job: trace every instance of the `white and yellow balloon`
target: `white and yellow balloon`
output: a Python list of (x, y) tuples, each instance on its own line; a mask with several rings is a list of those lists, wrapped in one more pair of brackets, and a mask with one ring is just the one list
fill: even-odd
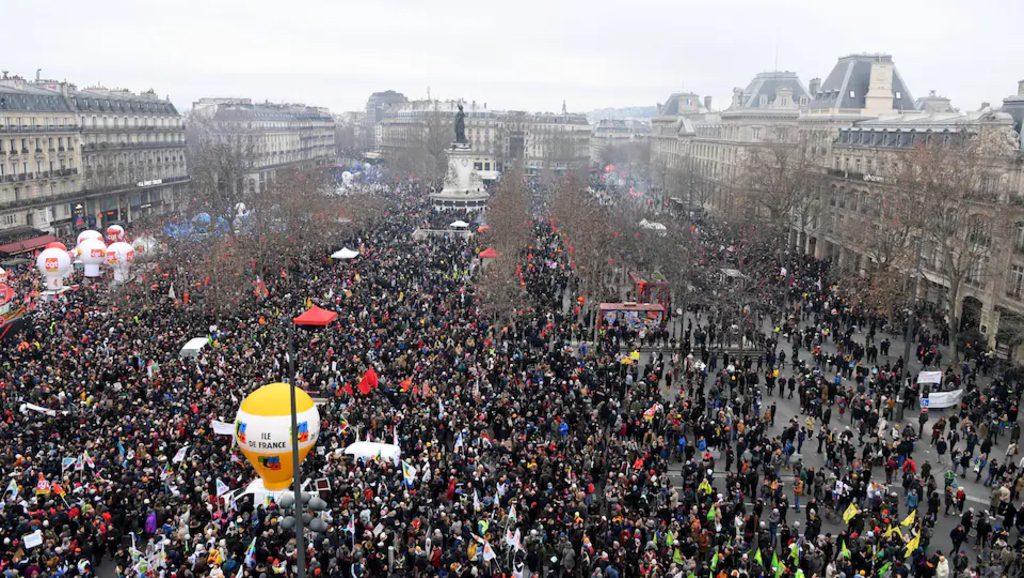
[[(262, 480), (265, 488), (272, 491), (287, 489), (292, 479), (295, 465), (292, 459), (290, 404), (290, 385), (283, 383), (270, 383), (250, 393), (242, 402), (235, 419), (235, 442)], [(298, 433), (299, 464), (303, 461), (318, 439), (320, 428), (320, 416), (312, 398), (302, 389), (296, 388), (296, 405)]]

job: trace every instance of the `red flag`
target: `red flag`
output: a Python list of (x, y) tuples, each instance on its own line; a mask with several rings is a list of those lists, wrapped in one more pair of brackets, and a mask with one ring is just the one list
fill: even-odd
[(254, 292), (257, 299), (261, 299), (269, 297), (269, 291), (266, 286), (261, 277), (257, 275)]
[(186, 306), (189, 302), (189, 292), (187, 291), (185, 291), (183, 295), (183, 301)]
[(346, 382), (346, 384), (341, 388), (341, 392), (348, 395), (353, 395), (353, 390), (351, 384), (352, 383)]
[(407, 378), (400, 382), (400, 386), (403, 392), (408, 392), (413, 385), (411, 377), (407, 377)]
[(358, 385), (358, 388), (361, 394), (366, 395), (370, 393), (373, 389), (377, 388), (379, 383), (377, 375), (372, 366), (364, 373), (364, 375)]

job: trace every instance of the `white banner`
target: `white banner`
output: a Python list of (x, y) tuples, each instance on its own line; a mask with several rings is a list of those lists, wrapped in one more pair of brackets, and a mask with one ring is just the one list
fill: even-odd
[[(37, 412), (42, 413), (48, 416), (55, 416), (59, 413), (57, 411), (29, 403), (22, 403), (19, 409), (23, 414), (27, 413), (27, 410), (31, 410)], [(67, 412), (61, 411), (60, 413), (66, 415)]]
[(957, 390), (942, 392), (932, 392), (926, 398), (922, 398), (921, 403), (922, 408), (935, 409), (939, 409), (957, 406), (960, 404), (964, 390), (958, 388)]
[(234, 435), (234, 423), (228, 423), (216, 420), (212, 420), (212, 428), (215, 435)]
[(917, 380), (918, 384), (926, 383), (937, 384), (941, 383), (942, 377), (942, 371), (923, 371), (919, 373)]

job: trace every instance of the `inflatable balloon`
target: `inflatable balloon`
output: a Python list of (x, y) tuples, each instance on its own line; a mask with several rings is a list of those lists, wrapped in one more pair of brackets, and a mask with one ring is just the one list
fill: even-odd
[(78, 236), (76, 241), (76, 245), (81, 245), (84, 240), (91, 238), (103, 239), (104, 237), (100, 232), (93, 230), (83, 230)]
[(61, 242), (54, 241), (49, 243), (45, 245), (44, 249), (56, 248), (64, 251), (68, 251), (67, 247)]
[(126, 281), (130, 265), (134, 260), (135, 253), (133, 248), (128, 244), (124, 242), (115, 242), (108, 246), (106, 252), (106, 263), (110, 266), (114, 273), (114, 281), (120, 283)]
[[(275, 491), (287, 489), (292, 479), (294, 468), (292, 457), (290, 405), (290, 385), (283, 383), (273, 383), (264, 386), (249, 394), (242, 402), (235, 420), (235, 439), (238, 446), (262, 480), (267, 490)], [(302, 389), (296, 388), (296, 404), (298, 431), (299, 464), (303, 461), (318, 439), (320, 428), (320, 417), (312, 398)]]
[(67, 251), (54, 247), (45, 249), (38, 255), (36, 264), (38, 269), (44, 278), (47, 290), (56, 291), (60, 290), (63, 286), (63, 279), (69, 275), (72, 269), (72, 261)]
[(8, 278), (8, 273), (1, 266), (0, 269), (0, 284), (6, 283), (6, 282)]
[(78, 245), (79, 260), (84, 264), (84, 273), (85, 277), (101, 277), (101, 273), (100, 267), (106, 260), (107, 247), (100, 238), (87, 238)]
[(157, 244), (155, 239), (150, 236), (146, 235), (136, 239), (136, 240), (131, 243), (132, 247), (137, 255), (142, 255), (153, 251)]
[(110, 225), (106, 231), (106, 239), (108, 243), (123, 242), (127, 240), (126, 234), (124, 228), (119, 225)]

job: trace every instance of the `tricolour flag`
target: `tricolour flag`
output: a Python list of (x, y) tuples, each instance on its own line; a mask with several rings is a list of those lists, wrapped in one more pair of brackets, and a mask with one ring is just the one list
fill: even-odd
[(76, 465), (78, 461), (76, 457), (64, 457), (62, 460), (62, 474), (68, 469)]

